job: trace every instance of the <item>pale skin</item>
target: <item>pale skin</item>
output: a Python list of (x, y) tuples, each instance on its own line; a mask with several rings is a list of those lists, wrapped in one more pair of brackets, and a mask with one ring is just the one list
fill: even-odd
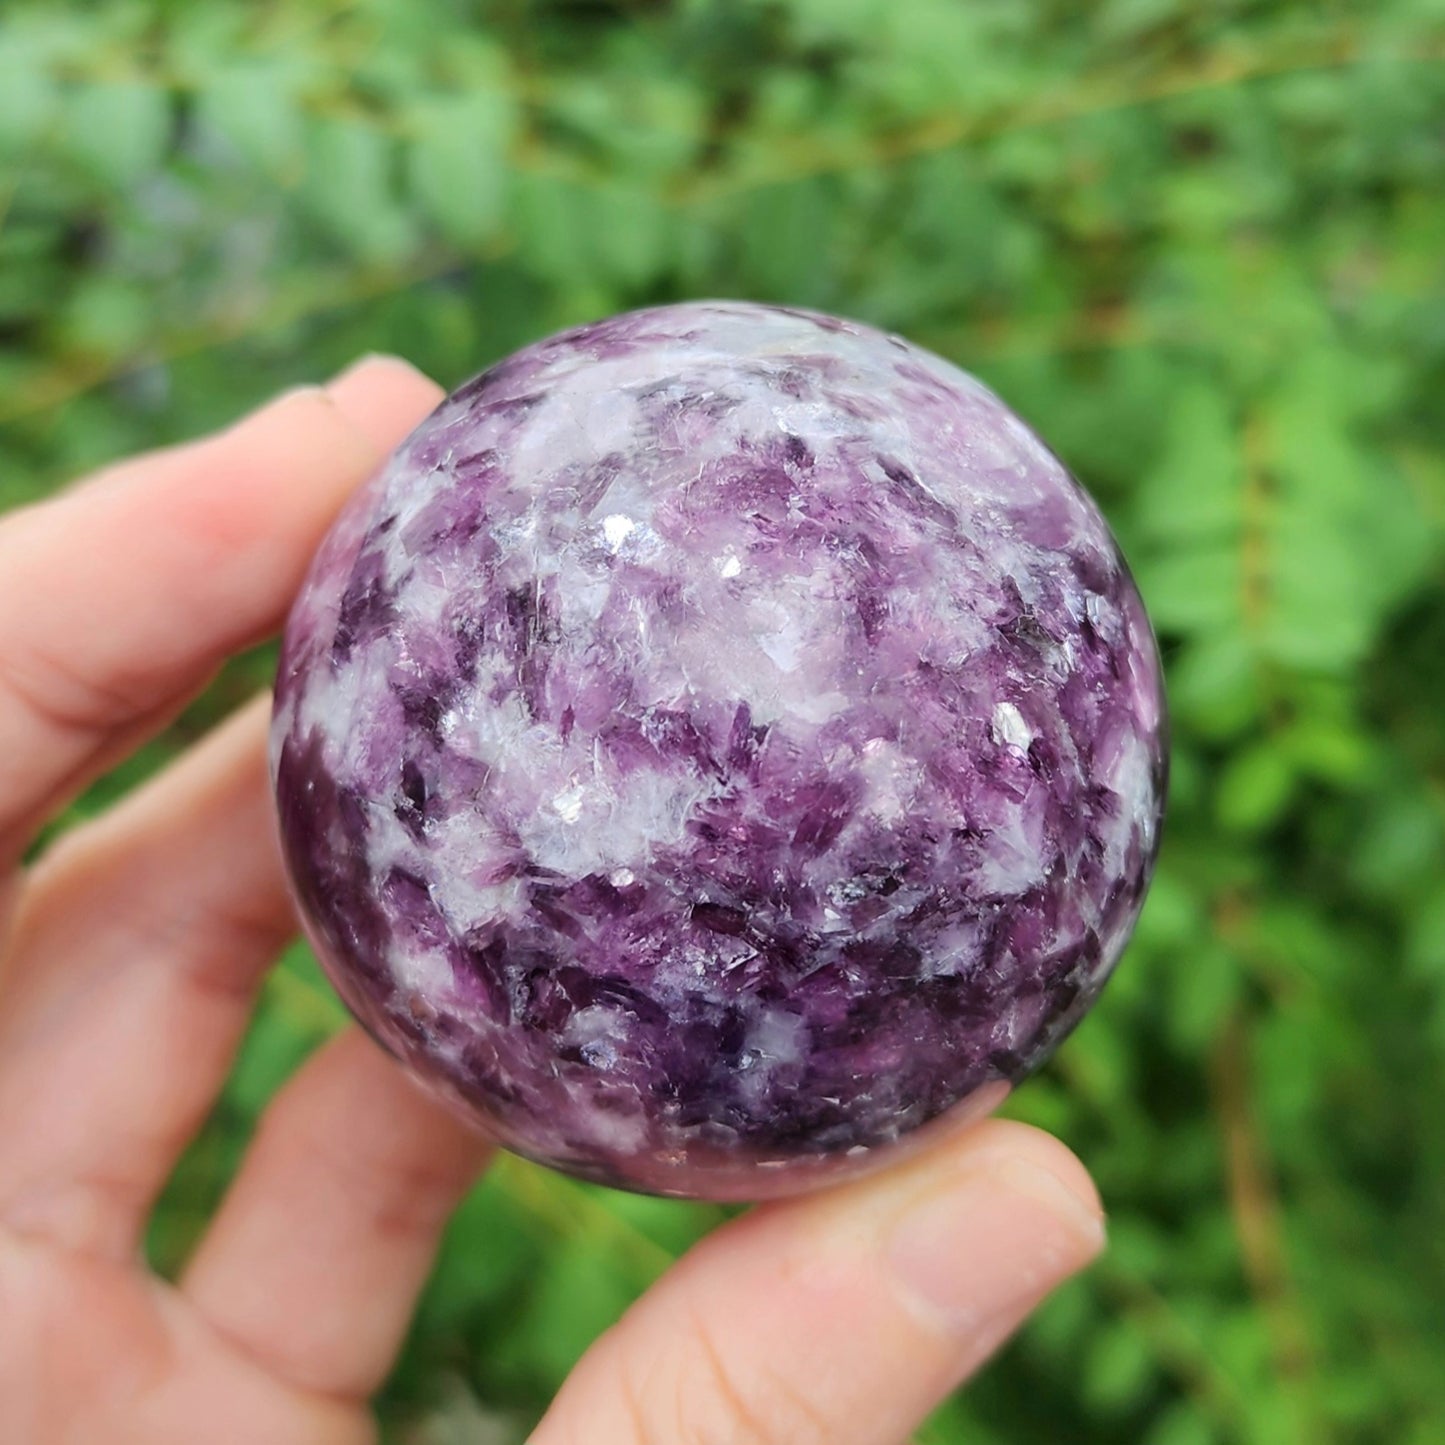
[[(36, 830), (82, 788), (168, 722), (228, 655), (276, 631), (313, 550), (341, 502), (442, 395), (437, 386), (400, 360), (372, 356), (324, 386), (290, 392), (218, 435), (120, 464), (0, 523), (0, 1415), (14, 1445), (257, 1445), (364, 1445), (376, 1437), (367, 1402), (390, 1369), (449, 1212), (487, 1164), (489, 1144), (443, 1110), (354, 1028), (326, 1045), (271, 1102), (232, 1190), (174, 1286), (147, 1271), (140, 1245), (149, 1208), (221, 1087), (265, 972), (296, 929), (274, 837), (265, 765), (266, 698), (258, 699), (105, 816), (71, 830), (27, 867), (21, 863)], [(1099, 1199), (1082, 1164), (1057, 1140), (1019, 1124), (993, 1120), (962, 1131), (906, 1164), (838, 1190), (759, 1208), (710, 1235), (591, 1348), (532, 1437), (539, 1445), (898, 1445), (945, 1395), (974, 1372), (1053, 1287), (1088, 1263), (1104, 1242)]]

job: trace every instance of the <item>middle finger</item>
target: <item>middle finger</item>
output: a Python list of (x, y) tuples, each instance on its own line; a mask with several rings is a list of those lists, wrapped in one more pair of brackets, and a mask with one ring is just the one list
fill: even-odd
[(150, 1204), (214, 1099), (247, 1023), (259, 979), (296, 928), (273, 831), (265, 758), (267, 699), (260, 698), (105, 817), (64, 838), (37, 866), (16, 915), (0, 1006), (0, 1166), (0, 1220), (17, 1230), (119, 1258), (133, 1251)]

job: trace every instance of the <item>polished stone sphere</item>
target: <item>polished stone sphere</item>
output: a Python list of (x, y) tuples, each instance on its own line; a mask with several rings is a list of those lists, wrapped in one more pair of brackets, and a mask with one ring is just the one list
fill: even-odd
[(512, 1150), (587, 1178), (652, 1192), (739, 1200), (789, 1192), (872, 1168), (991, 1106), (1050, 1052), (1096, 998), (1133, 929), (1157, 850), (1166, 766), (1164, 712), (1156, 644), (1132, 579), (1094, 503), (1029, 428), (978, 380), (898, 337), (810, 311), (719, 301), (640, 310), (531, 345), (455, 390), (348, 504), (317, 557), (287, 625), (276, 695), (272, 758), (285, 854), (309, 936), (342, 997), (376, 1039)]

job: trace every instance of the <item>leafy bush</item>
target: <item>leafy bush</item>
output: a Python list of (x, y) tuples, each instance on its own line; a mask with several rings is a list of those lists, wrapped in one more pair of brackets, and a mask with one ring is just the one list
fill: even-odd
[[(1170, 670), (1175, 730), (1173, 807), (1160, 874), (1136, 941), (1098, 1011), (1009, 1111), (1059, 1131), (1092, 1163), (1112, 1212), (1112, 1251), (919, 1438), (931, 1442), (1432, 1442), (1445, 1438), (1439, 1355), (1445, 1300), (1445, 1144), (1438, 1089), (1445, 1072), (1445, 470), (1441, 449), (1445, 363), (1445, 7), (1438, 1), (1038, 0), (302, 0), (258, 6), (239, 0), (6, 0), (0, 37), (0, 505), (21, 502), (114, 455), (213, 427), (286, 384), (323, 377), (365, 349), (397, 349), (449, 384), (548, 329), (639, 303), (712, 294), (784, 300), (847, 312), (906, 333), (981, 374), (1039, 427), (1106, 506), (1150, 600)], [(592, 1335), (718, 1215), (714, 1210), (611, 1195), (505, 1161), (460, 1213), (382, 1413), (399, 1440), (514, 1439)], [(341, 1014), (299, 949), (276, 975), (219, 1109), (172, 1184), (152, 1234), (154, 1258), (172, 1269), (206, 1218), (266, 1096)], [(171, 732), (77, 806), (87, 813), (162, 761), (268, 675), (266, 650), (235, 664)]]

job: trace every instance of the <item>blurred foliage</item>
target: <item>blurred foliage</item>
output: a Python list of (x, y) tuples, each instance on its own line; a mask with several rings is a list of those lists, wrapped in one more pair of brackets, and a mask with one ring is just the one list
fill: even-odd
[[(1170, 670), (1175, 730), (1173, 809), (1159, 876), (1137, 938), (1098, 1011), (1009, 1111), (1058, 1131), (1089, 1159), (1112, 1211), (1112, 1250), (919, 1437), (930, 1445), (1028, 1441), (1429, 1445), (1445, 1438), (1445, 1127), (1445, 459), (1445, 5), (1438, 0), (1313, 3), (1298, 0), (509, 0), (6, 0), (0, 15), (0, 506), (42, 495), (84, 467), (222, 423), (283, 385), (323, 377), (366, 349), (402, 351), (448, 384), (550, 329), (640, 303), (709, 294), (774, 299), (835, 309), (902, 331), (978, 372), (1037, 425), (1109, 511), (1150, 601)], [(592, 1190), (505, 1160), (459, 1214), (381, 1414), (396, 1441), (517, 1440), (587, 1341), (719, 1213)], [(217, 1114), (184, 1163), (155, 1223), (153, 1256), (171, 1269), (203, 1224), (267, 1095), (342, 1016), (300, 950), (277, 972)], [(84, 814), (157, 765), (267, 676), (266, 650), (236, 663), (172, 731), (77, 806)]]

